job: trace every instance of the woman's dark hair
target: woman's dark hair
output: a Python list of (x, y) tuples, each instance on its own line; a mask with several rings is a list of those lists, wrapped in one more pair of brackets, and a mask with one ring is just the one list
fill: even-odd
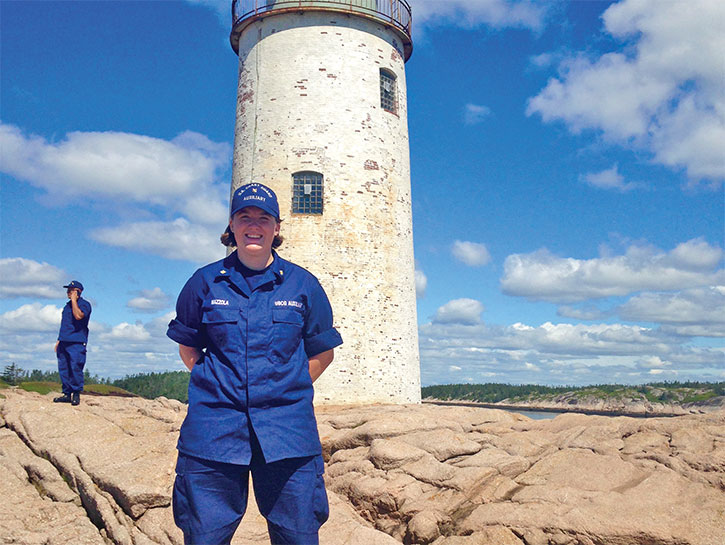
[[(228, 225), (224, 233), (220, 236), (220, 240), (223, 245), (229, 247), (236, 247), (237, 245), (234, 235)], [(276, 235), (273, 240), (272, 246), (273, 250), (279, 248), (283, 242), (284, 238), (280, 235)], [(281, 223), (281, 219), (279, 222)]]

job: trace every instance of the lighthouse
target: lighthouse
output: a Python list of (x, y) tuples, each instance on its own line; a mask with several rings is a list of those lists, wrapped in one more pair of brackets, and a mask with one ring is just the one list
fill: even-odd
[(410, 5), (404, 0), (233, 0), (231, 44), (239, 59), (238, 89), (231, 191), (254, 180), (273, 188), (279, 199), (284, 241), (279, 254), (313, 272), (327, 291), (344, 344), (335, 351), (335, 361), (315, 384), (315, 403), (416, 403), (420, 401), (420, 380), (415, 291), (405, 64), (412, 52)]

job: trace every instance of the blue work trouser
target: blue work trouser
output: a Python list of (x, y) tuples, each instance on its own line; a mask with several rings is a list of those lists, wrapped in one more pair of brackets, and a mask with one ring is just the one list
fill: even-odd
[(247, 507), (249, 478), (250, 471), (259, 512), (267, 519), (271, 545), (319, 545), (318, 529), (328, 518), (329, 510), (323, 475), (324, 465), (321, 456), (292, 458), (266, 464), (253, 437), (253, 457), (250, 465), (239, 465), (205, 460), (179, 453), (173, 495), (173, 511), (176, 524), (183, 532), (185, 545), (228, 545), (241, 521)]
[(84, 387), (84, 368), (86, 361), (86, 343), (78, 342), (69, 342), (59, 341), (57, 349), (58, 369), (64, 394), (69, 394), (82, 391)]

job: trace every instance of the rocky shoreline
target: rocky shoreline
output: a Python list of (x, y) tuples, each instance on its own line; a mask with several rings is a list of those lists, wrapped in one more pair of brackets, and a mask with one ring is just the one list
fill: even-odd
[[(424, 404), (403, 406), (374, 406), (317, 407), (318, 425), (323, 444), (332, 518), (321, 528), (321, 545), (704, 545), (725, 545), (725, 410), (671, 418), (631, 418), (565, 414), (549, 420), (533, 420), (517, 413), (485, 408)], [(176, 440), (187, 406), (174, 400), (86, 396), (79, 407), (52, 404), (52, 396), (10, 389), (0, 401), (0, 517), (0, 543), (42, 545), (181, 545), (183, 540), (172, 519), (170, 507)], [(247, 514), (232, 545), (267, 545), (266, 526), (251, 499)]]
[(533, 411), (557, 413), (569, 413), (602, 416), (653, 417), (672, 417), (690, 415), (705, 414), (725, 410), (725, 397), (714, 398), (706, 403), (690, 403), (686, 404), (672, 403), (650, 403), (639, 400), (633, 401), (612, 401), (595, 398), (579, 398), (567, 397), (553, 400), (538, 400), (527, 402), (510, 402), (506, 400), (501, 402), (493, 403), (425, 398), (422, 403), (435, 405), (448, 406), (479, 407), (483, 408), (520, 411)]

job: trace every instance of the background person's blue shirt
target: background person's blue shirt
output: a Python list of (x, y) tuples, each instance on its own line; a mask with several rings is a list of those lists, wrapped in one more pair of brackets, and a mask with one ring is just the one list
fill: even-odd
[(309, 371), (309, 358), (340, 345), (343, 340), (333, 325), (332, 310), (325, 292), (315, 277), (304, 269), (277, 256), (263, 274), (254, 277), (252, 289), (243, 275), (243, 267), (235, 252), (224, 259), (197, 270), (182, 289), (177, 302), (177, 317), (170, 322), (167, 335), (177, 343), (203, 350), (203, 356), (193, 369), (190, 377), (188, 413), (181, 429), (177, 449), (185, 454), (209, 460), (246, 465), (251, 461), (250, 426), (257, 436), (266, 462), (320, 454), (321, 449), (312, 402), (314, 393)]
[(80, 296), (77, 301), (78, 306), (85, 316), (80, 320), (76, 320), (73, 315), (71, 300), (68, 301), (63, 309), (61, 323), (58, 338), (59, 341), (66, 342), (74, 342), (87, 343), (89, 330), (88, 325), (92, 309), (90, 303)]

